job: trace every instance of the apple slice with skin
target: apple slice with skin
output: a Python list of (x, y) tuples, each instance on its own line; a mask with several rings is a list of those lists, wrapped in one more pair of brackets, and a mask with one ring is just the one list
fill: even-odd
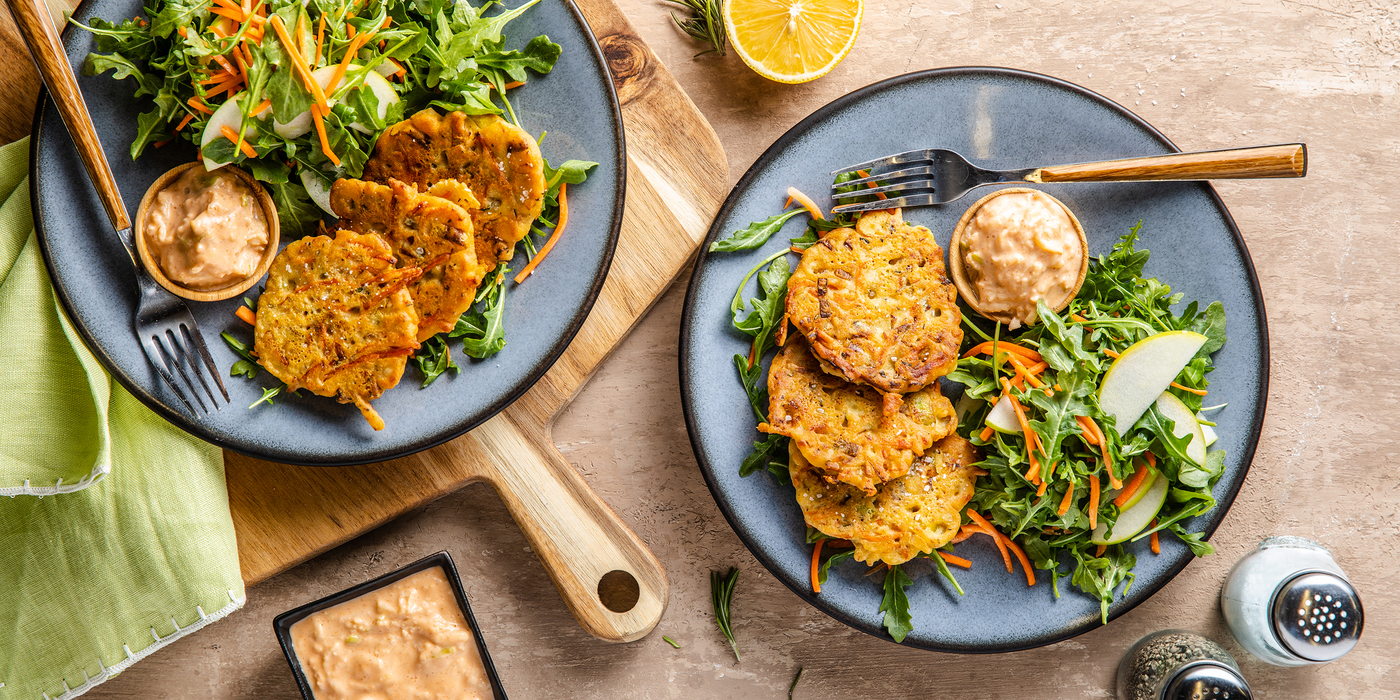
[(1098, 545), (1118, 544), (1129, 539), (1147, 527), (1160, 511), (1168, 496), (1169, 480), (1158, 476), (1152, 482), (1150, 486), (1140, 487), (1141, 497), (1133, 504), (1121, 511), (1110, 533), (1107, 523), (1100, 523), (1091, 535), (1091, 543)]
[(1211, 425), (1207, 425), (1201, 421), (1207, 420), (1199, 411), (1196, 415), (1197, 420), (1205, 440), (1205, 447), (1209, 448), (1212, 445), (1217, 441), (1218, 435)]
[(1163, 392), (1156, 401), (1157, 408), (1165, 417), (1173, 422), (1173, 433), (1178, 439), (1188, 435), (1193, 436), (1186, 450), (1187, 457), (1198, 465), (1204, 465), (1206, 457), (1206, 440), (1202, 428), (1193, 412), (1178, 398), (1169, 392)]
[[(1147, 494), (1156, 480), (1162, 477), (1160, 473), (1153, 469), (1149, 469), (1143, 482), (1132, 496), (1120, 508), (1120, 512), (1131, 508)], [(1111, 489), (1104, 492), (1101, 499), (1104, 502), (1111, 502), (1121, 493), (1121, 489)]]
[(1148, 408), (1166, 389), (1207, 340), (1205, 336), (1191, 331), (1170, 331), (1150, 336), (1128, 347), (1114, 362), (1105, 374), (1098, 391), (1100, 408), (1115, 419), (1115, 426), (1120, 436), (1125, 435)]
[(1022, 431), (1009, 396), (1003, 396), (988, 414), (985, 422), (998, 432), (1013, 434), (1020, 434)]

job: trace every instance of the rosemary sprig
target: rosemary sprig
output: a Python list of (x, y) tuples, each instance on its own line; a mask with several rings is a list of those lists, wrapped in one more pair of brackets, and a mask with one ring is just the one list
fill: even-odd
[(680, 29), (693, 38), (712, 45), (712, 49), (700, 52), (697, 56), (716, 51), (720, 56), (725, 56), (726, 38), (721, 11), (721, 0), (665, 0), (684, 7), (694, 13), (689, 17), (684, 19), (671, 12), (673, 19)]
[(793, 700), (793, 696), (795, 688), (802, 675), (803, 667), (799, 667), (790, 685), (788, 692), (788, 700)]
[(741, 661), (731, 626), (730, 617), (730, 609), (738, 572), (736, 568), (731, 568), (727, 574), (722, 575), (717, 571), (711, 571), (711, 583), (714, 612), (717, 624), (723, 634), (730, 644), (736, 656), (736, 661)]

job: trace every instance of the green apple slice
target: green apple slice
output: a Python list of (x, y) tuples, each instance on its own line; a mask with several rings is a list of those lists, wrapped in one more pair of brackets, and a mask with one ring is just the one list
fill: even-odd
[(1021, 430), (1019, 422), (1009, 396), (1003, 396), (988, 414), (985, 422), (998, 432), (1013, 434), (1021, 434)]
[(1187, 457), (1199, 465), (1204, 465), (1206, 457), (1206, 440), (1202, 428), (1193, 412), (1178, 398), (1169, 392), (1164, 392), (1156, 399), (1156, 406), (1161, 413), (1174, 424), (1172, 433), (1179, 438), (1189, 435), (1193, 437), (1186, 450)]
[[(1152, 484), (1139, 487), (1140, 497), (1132, 504), (1121, 511), (1110, 534), (1107, 523), (1100, 523), (1091, 534), (1091, 543), (1098, 545), (1108, 545), (1124, 542), (1145, 529), (1158, 514), (1165, 502), (1168, 494), (1169, 479), (1159, 477), (1152, 480)], [(1156, 473), (1149, 471), (1149, 478)]]
[[(1120, 511), (1131, 508), (1147, 494), (1153, 484), (1160, 476), (1159, 472), (1149, 468), (1143, 482), (1131, 497), (1123, 505), (1120, 509)], [(1111, 489), (1103, 493), (1102, 498), (1103, 502), (1111, 502), (1121, 493), (1121, 489)]]
[(1105, 374), (1098, 391), (1099, 402), (1103, 411), (1115, 418), (1115, 426), (1120, 436), (1125, 435), (1148, 408), (1176, 377), (1207, 340), (1204, 335), (1188, 331), (1171, 331), (1153, 335), (1130, 346), (1116, 359)]
[[(202, 133), (200, 145), (201, 153), (210, 143), (219, 138), (224, 138), (221, 128), (226, 126), (236, 134), (242, 122), (242, 114), (238, 99), (232, 99), (227, 101), (217, 109), (206, 124)], [(216, 162), (207, 157), (202, 157), (206, 171), (213, 171), (227, 164), (226, 162)], [(244, 139), (253, 138), (255, 131), (251, 126), (244, 131)]]
[(299, 178), (312, 202), (328, 214), (335, 215), (330, 203), (330, 191), (322, 177), (310, 167), (300, 168)]
[(1206, 420), (1202, 414), (1198, 412), (1196, 417), (1204, 438), (1204, 445), (1208, 448), (1214, 444), (1219, 437), (1213, 427), (1200, 422)]

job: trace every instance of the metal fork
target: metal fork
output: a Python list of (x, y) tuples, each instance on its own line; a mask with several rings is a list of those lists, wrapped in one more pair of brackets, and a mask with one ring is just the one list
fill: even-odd
[[(57, 106), (111, 222), (134, 265), (141, 297), (134, 321), (135, 330), (145, 352), (159, 374), (191, 413), (195, 413), (191, 396), (203, 412), (208, 412), (197, 386), (207, 395), (215, 411), (221, 406), (205, 377), (206, 370), (219, 390), (224, 404), (229, 403), (229, 396), (192, 314), (182, 300), (158, 285), (137, 259), (131, 222), (109, 165), (47, 9), (42, 0), (6, 0), (33, 59)], [(183, 381), (183, 386), (174, 378), (177, 373)]]
[[(839, 169), (833, 175), (865, 171), (870, 174), (833, 185), (832, 199), (837, 200), (868, 196), (880, 193), (901, 193), (900, 197), (835, 206), (832, 211), (836, 214), (862, 211), (949, 203), (960, 198), (974, 188), (990, 184), (1021, 183), (1136, 181), (1165, 181), (1304, 177), (1307, 167), (1306, 144), (1296, 143), (1250, 148), (1151, 156), (1118, 160), (1003, 171), (985, 169), (975, 165), (956, 152), (945, 149), (914, 150)], [(854, 185), (871, 185), (848, 192), (839, 191)]]

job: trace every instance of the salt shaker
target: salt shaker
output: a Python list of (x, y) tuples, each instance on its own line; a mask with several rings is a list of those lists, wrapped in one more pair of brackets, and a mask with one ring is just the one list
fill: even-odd
[(1197, 634), (1178, 630), (1164, 630), (1146, 636), (1134, 645), (1121, 662), (1117, 676), (1117, 695), (1120, 700), (1252, 700), (1251, 692), (1233, 657), (1218, 644)]
[(1356, 645), (1362, 632), (1364, 617), (1359, 596), (1328, 551), (1319, 544), (1300, 537), (1279, 536), (1265, 539), (1258, 548), (1235, 564), (1222, 588), (1221, 605), (1228, 627), (1241, 646), (1263, 661), (1280, 666), (1300, 666), (1326, 663), (1340, 658)]

